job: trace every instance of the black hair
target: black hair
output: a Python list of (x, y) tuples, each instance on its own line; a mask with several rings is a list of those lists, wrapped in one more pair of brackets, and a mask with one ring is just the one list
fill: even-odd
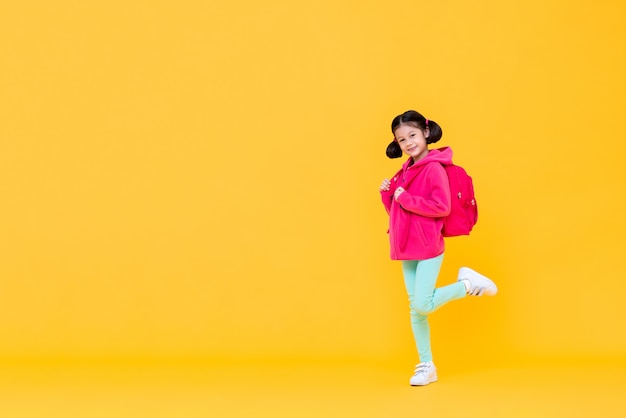
[[(441, 138), (443, 134), (441, 127), (436, 122), (427, 119), (419, 113), (413, 110), (409, 110), (400, 115), (396, 116), (391, 123), (391, 129), (395, 137), (395, 130), (402, 124), (409, 124), (423, 131), (429, 128), (429, 136), (426, 138), (427, 144), (437, 143)], [(387, 146), (386, 155), (390, 158), (398, 158), (402, 156), (402, 151), (398, 143), (394, 140)]]
[(387, 146), (386, 153), (387, 157), (391, 159), (398, 158), (402, 157), (402, 151), (400, 145), (394, 140)]

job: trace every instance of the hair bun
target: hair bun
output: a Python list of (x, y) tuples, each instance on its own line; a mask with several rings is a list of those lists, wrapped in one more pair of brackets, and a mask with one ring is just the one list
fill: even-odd
[(398, 143), (394, 140), (387, 146), (386, 153), (387, 157), (391, 159), (398, 158), (402, 157), (402, 151)]

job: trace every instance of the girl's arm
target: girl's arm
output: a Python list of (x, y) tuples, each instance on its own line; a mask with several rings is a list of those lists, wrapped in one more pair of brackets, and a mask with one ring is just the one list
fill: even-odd
[(412, 195), (405, 191), (399, 194), (397, 201), (404, 209), (422, 216), (429, 217), (443, 217), (449, 215), (451, 208), (451, 198), (448, 178), (444, 168), (441, 164), (430, 164), (424, 169), (428, 170), (427, 174), (430, 184), (430, 193), (424, 196), (418, 195)]

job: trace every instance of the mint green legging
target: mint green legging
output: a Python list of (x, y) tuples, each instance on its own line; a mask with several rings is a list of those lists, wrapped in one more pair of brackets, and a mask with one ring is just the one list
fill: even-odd
[(458, 282), (435, 289), (437, 279), (443, 259), (443, 253), (439, 256), (424, 260), (402, 260), (402, 267), (406, 289), (409, 297), (411, 322), (412, 329), (419, 356), (421, 362), (432, 361), (432, 356), (430, 338), (430, 329), (428, 321), (428, 315), (450, 301), (466, 297), (466, 289), (464, 283)]

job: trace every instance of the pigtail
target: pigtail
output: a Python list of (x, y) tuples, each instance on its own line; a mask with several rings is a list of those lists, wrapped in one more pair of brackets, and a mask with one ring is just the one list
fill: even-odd
[(399, 158), (402, 156), (402, 152), (401, 148), (398, 143), (394, 140), (387, 146), (386, 153), (387, 157), (391, 159)]
[(443, 134), (442, 129), (436, 122), (427, 119), (425, 124), (427, 128), (428, 126), (429, 131), (429, 135), (427, 139), (427, 144), (432, 144), (438, 142), (441, 138)]

